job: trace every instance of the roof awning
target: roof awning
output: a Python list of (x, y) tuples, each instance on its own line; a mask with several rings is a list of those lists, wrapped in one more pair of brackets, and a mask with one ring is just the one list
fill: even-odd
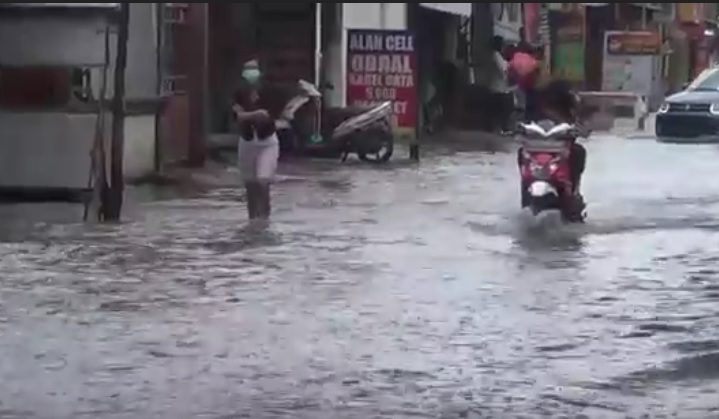
[(90, 9), (94, 8), (103, 9), (112, 9), (119, 8), (120, 3), (2, 3), (0, 7), (34, 8), (79, 8)]
[(472, 16), (472, 3), (420, 3), (420, 6), (441, 12), (458, 15), (465, 16)]

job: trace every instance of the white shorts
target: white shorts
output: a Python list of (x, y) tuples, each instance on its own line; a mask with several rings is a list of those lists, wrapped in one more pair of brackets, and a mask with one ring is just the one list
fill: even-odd
[(241, 137), (238, 144), (238, 166), (243, 180), (247, 182), (255, 181), (270, 182), (275, 179), (279, 156), (279, 140), (275, 134), (270, 137), (260, 141), (256, 140), (250, 141), (246, 141)]

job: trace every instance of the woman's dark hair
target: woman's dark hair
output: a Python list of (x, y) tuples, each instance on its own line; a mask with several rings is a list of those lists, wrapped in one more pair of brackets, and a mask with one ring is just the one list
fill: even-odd
[(562, 117), (569, 119), (573, 119), (573, 115), (576, 113), (578, 104), (577, 103), (572, 84), (569, 81), (560, 79), (552, 81), (543, 88), (540, 93), (541, 102), (543, 106), (561, 114)]

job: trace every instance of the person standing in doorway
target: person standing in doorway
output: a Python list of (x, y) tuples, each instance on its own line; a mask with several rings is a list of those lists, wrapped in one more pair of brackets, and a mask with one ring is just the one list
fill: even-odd
[(271, 213), (271, 195), (270, 186), (274, 179), (279, 157), (279, 141), (276, 133), (274, 120), (263, 103), (260, 90), (260, 86), (262, 75), (257, 60), (251, 60), (244, 64), (240, 86), (234, 96), (233, 111), (239, 126), (238, 163), (246, 191), (247, 207), (250, 220), (268, 220)]

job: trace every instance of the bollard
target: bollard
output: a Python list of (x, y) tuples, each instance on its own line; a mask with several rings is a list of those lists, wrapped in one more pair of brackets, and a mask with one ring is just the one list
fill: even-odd
[(640, 131), (644, 131), (646, 126), (646, 119), (648, 115), (648, 107), (647, 102), (645, 96), (637, 96), (635, 108), (635, 116), (637, 119), (637, 129)]
[(410, 158), (412, 161), (419, 162), (420, 160), (420, 147), (419, 143), (416, 141), (410, 145)]

